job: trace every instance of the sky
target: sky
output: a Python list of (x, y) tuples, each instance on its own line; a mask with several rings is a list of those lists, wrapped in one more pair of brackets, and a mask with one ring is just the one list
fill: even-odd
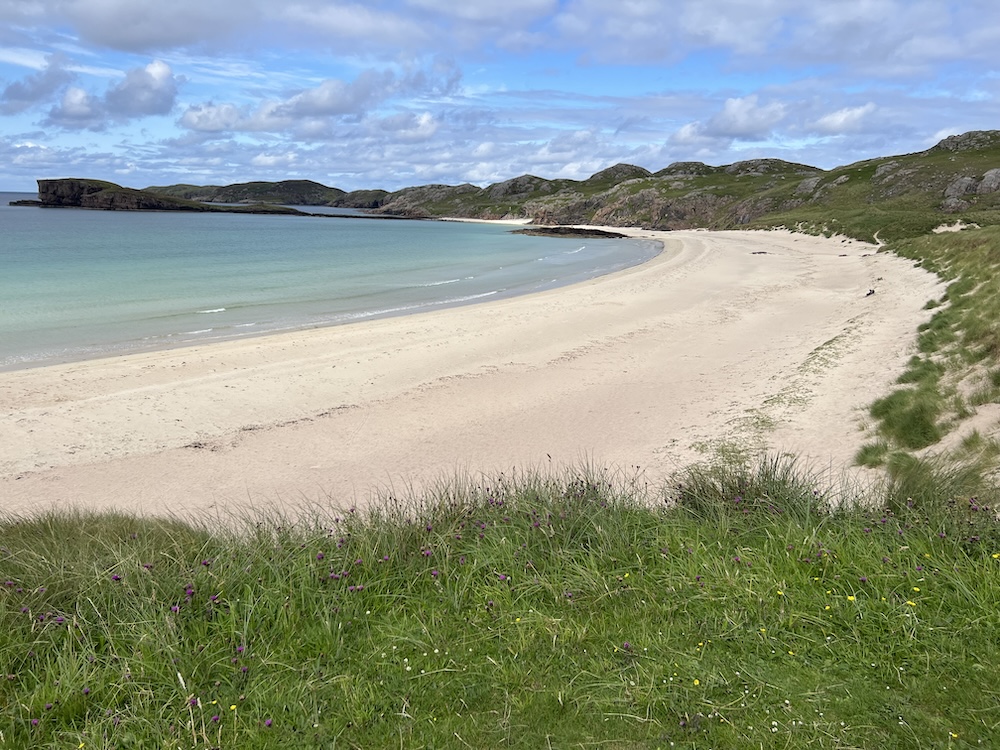
[(33, 192), (38, 178), (92, 177), (134, 187), (183, 183), (220, 185), (252, 180), (309, 179), (346, 190), (402, 187), (434, 183), (487, 185), (524, 174), (578, 180), (622, 161), (655, 171), (679, 160), (719, 165), (762, 156), (830, 168), (873, 157), (921, 151), (948, 135), (1000, 127), (1000, 4), (993, 0), (366, 0), (0, 0), (0, 189)]

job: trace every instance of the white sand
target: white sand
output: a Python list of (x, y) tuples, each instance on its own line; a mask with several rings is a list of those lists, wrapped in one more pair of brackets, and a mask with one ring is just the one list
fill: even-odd
[(641, 471), (651, 483), (724, 443), (793, 451), (825, 466), (844, 466), (860, 446), (866, 406), (889, 388), (912, 352), (916, 326), (930, 315), (920, 308), (944, 289), (935, 277), (868, 244), (776, 232), (635, 232), (631, 234), (664, 240), (665, 252), (648, 263), (610, 276), (541, 294), (410, 316), (197, 347), (0, 373), (0, 511), (20, 512), (58, 504), (159, 514), (321, 501), (362, 504), (376, 487), (414, 488), (441, 477), (522, 467), (553, 468), (589, 462)]

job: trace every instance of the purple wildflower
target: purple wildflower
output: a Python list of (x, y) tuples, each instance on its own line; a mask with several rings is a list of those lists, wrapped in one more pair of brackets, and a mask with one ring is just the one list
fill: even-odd
[(265, 727), (271, 727), (273, 722), (272, 723), (272, 719), (268, 718), (264, 722)]
[(323, 552), (318, 552), (316, 555), (316, 559), (318, 560), (322, 560), (326, 557), (325, 556)]

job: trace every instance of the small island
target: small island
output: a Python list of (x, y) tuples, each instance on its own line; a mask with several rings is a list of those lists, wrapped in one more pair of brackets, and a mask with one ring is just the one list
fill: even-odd
[(417, 218), (389, 215), (312, 213), (274, 202), (256, 202), (236, 205), (216, 204), (179, 197), (151, 189), (138, 189), (128, 188), (108, 181), (80, 178), (38, 179), (38, 200), (19, 200), (10, 202), (10, 206), (28, 206), (46, 208), (78, 208), (98, 210), (129, 211), (170, 211), (216, 213), (269, 214), (331, 218), (379, 219), (394, 219)]

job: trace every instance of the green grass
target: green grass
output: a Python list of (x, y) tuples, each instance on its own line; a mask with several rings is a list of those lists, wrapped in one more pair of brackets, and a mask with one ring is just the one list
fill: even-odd
[[(895, 448), (916, 451), (933, 445), (965, 419), (975, 413), (975, 407), (1000, 400), (1000, 371), (994, 365), (1000, 354), (1000, 227), (992, 226), (962, 232), (923, 236), (892, 244), (893, 252), (913, 260), (950, 283), (943, 298), (927, 308), (935, 311), (932, 318), (918, 329), (917, 354), (911, 359), (906, 370), (898, 379), (898, 388), (872, 404), (870, 411), (876, 421), (879, 437)], [(959, 384), (966, 384), (965, 396), (960, 395)]]
[[(598, 474), (554, 478), (523, 476), (443, 488), (420, 503), (384, 506), (365, 519), (354, 513), (296, 523), (265, 516), (198, 524), (62, 511), (0, 525), (0, 746), (13, 748), (642, 747), (912, 748), (997, 746), (1000, 736), (1000, 534), (986, 496), (938, 496), (885, 510), (886, 488), (853, 489), (825, 481), (784, 457), (694, 468), (663, 494)], [(935, 485), (944, 493), (959, 486), (944, 479)]]

